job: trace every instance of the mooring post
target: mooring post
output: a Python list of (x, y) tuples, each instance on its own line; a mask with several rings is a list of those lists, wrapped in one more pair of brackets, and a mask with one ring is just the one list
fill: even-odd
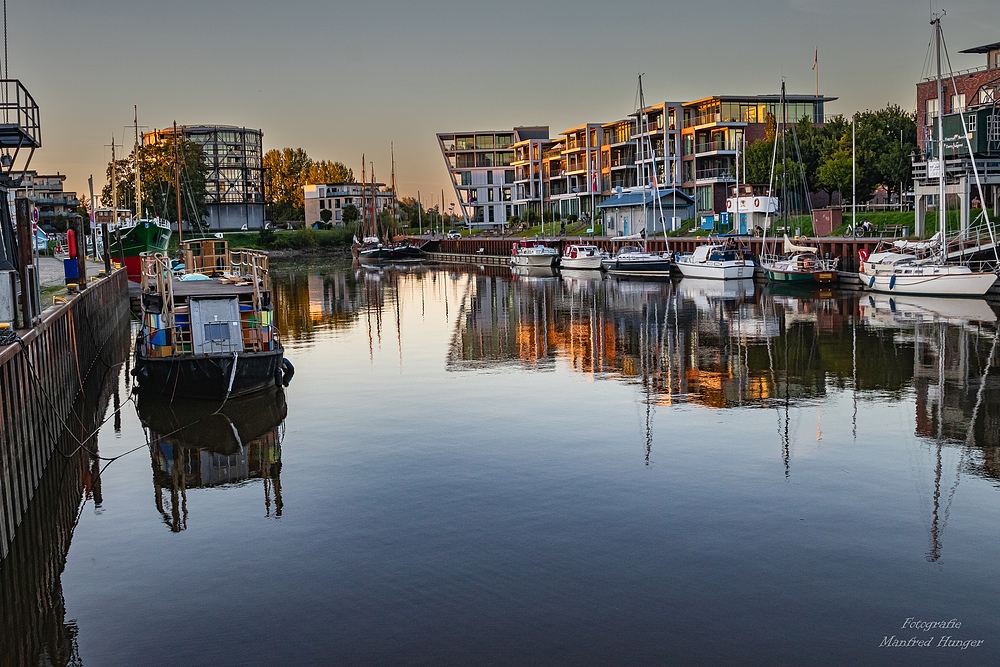
[(21, 298), (22, 326), (26, 328), (33, 326), (36, 318), (32, 308), (35, 299), (31, 296), (34, 289), (32, 282), (33, 272), (29, 272), (29, 266), (33, 265), (33, 251), (32, 224), (30, 212), (30, 201), (26, 198), (16, 198), (15, 209), (17, 228), (18, 267), (21, 289)]
[(110, 242), (109, 244), (109, 231), (107, 223), (101, 223), (101, 230), (103, 249), (103, 256), (105, 267), (105, 271), (106, 275), (110, 275), (111, 271)]
[(76, 239), (77, 251), (78, 283), (78, 288), (83, 291), (87, 286), (86, 259), (86, 225), (82, 219), (78, 220)]

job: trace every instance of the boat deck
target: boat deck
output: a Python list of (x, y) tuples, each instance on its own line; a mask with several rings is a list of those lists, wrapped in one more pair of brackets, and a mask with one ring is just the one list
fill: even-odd
[(254, 288), (253, 284), (241, 285), (222, 283), (215, 280), (183, 281), (174, 280), (172, 286), (174, 298), (207, 297), (217, 296), (222, 297), (229, 297), (239, 295), (254, 294)]

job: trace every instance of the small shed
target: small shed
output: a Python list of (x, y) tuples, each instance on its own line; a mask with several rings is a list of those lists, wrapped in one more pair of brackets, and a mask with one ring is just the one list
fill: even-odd
[(829, 236), (834, 230), (841, 226), (842, 222), (842, 207), (828, 207), (822, 208), (814, 209), (812, 219), (814, 236), (821, 237)]
[(654, 190), (650, 188), (633, 188), (616, 192), (596, 206), (603, 214), (605, 234), (614, 235), (630, 235), (645, 231), (647, 236), (663, 233), (664, 229), (671, 231), (679, 229), (681, 221), (694, 217), (694, 199), (676, 188)]

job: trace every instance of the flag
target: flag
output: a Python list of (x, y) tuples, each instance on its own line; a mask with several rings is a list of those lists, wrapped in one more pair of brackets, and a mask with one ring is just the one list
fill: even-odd
[(596, 170), (592, 172), (592, 185), (591, 192), (598, 192), (598, 176)]
[(814, 62), (812, 68), (814, 70), (816, 70), (818, 66), (818, 47), (817, 47), (814, 54)]

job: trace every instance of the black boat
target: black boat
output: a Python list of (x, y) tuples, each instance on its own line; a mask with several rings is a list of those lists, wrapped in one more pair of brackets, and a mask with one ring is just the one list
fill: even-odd
[(176, 397), (223, 398), (254, 392), (282, 382), (288, 365), (283, 358), (283, 349), (273, 321), (267, 254), (244, 249), (229, 252), (227, 241), (211, 238), (184, 242), (185, 272), (178, 275), (165, 255), (150, 253), (142, 254), (142, 322), (136, 342), (135, 372), (142, 390)]

